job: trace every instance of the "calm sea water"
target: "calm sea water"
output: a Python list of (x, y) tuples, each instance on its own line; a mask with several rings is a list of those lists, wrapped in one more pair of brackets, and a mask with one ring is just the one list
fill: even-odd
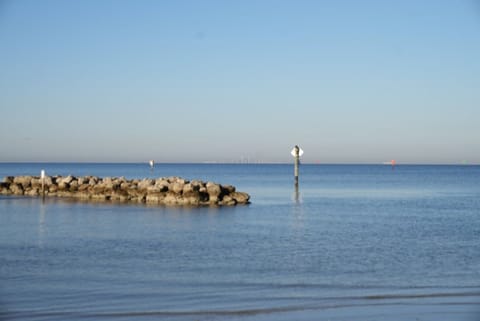
[(251, 194), (252, 202), (249, 206), (225, 208), (177, 208), (80, 202), (22, 197), (0, 197), (0, 319), (15, 320), (370, 320), (480, 320), (480, 166), (398, 166), (393, 170), (390, 166), (302, 165), (299, 190), (294, 189), (292, 165), (158, 164), (152, 173), (145, 164), (4, 164), (0, 166), (0, 175), (39, 175), (41, 168), (51, 175), (75, 175), (124, 176), (128, 178), (179, 176), (236, 185), (237, 189)]

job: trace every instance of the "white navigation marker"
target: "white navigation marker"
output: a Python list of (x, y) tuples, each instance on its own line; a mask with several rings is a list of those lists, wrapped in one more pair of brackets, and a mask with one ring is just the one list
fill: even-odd
[(149, 160), (149, 164), (151, 169), (153, 169), (155, 164), (154, 161), (155, 160)]
[[(295, 157), (296, 155), (296, 151), (295, 147), (294, 147), (291, 152), (291, 155)], [(301, 148), (299, 148), (298, 155), (298, 156), (302, 156), (304, 152)]]
[(45, 170), (42, 169), (41, 172), (40, 179), (41, 177), (42, 192), (42, 196), (44, 199), (45, 195)]
[(294, 161), (294, 172), (295, 182), (295, 186), (298, 186), (299, 167), (300, 161), (300, 156), (302, 156), (304, 152), (303, 151), (298, 145), (294, 145), (296, 146), (292, 149), (291, 153), (295, 160)]

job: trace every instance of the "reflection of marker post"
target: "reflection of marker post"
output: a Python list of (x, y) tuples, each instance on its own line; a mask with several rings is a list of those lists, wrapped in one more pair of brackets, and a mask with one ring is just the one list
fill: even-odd
[(41, 170), (41, 178), (42, 192), (42, 196), (44, 199), (45, 195), (45, 170)]
[(295, 145), (295, 146), (291, 152), (292, 156), (294, 156), (294, 170), (295, 186), (298, 186), (299, 168), (300, 161), (300, 157), (303, 153), (303, 150), (297, 145)]
[(298, 185), (299, 167), (299, 147), (297, 146), (295, 146), (294, 151), (295, 151), (294, 162), (294, 169), (295, 185)]

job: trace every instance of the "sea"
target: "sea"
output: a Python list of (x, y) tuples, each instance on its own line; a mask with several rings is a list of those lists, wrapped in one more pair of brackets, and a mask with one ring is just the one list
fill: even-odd
[(34, 197), (0, 196), (0, 320), (261, 320), (404, 321), (480, 321), (480, 166), (414, 165), (353, 165), (301, 164), (298, 187), (294, 185), (293, 164), (157, 164), (152, 171), (148, 164), (68, 163), (0, 163), (0, 177), (18, 175), (39, 175), (42, 169), (49, 175), (61, 175), (139, 178), (176, 176), (233, 185), (251, 195), (251, 205), (230, 207), (171, 207)]

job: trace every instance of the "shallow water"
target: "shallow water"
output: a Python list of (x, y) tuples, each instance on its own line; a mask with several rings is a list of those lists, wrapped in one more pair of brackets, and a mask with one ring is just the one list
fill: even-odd
[(180, 320), (478, 320), (480, 315), (480, 166), (398, 166), (393, 170), (389, 166), (345, 165), (302, 165), (298, 192), (293, 185), (293, 167), (286, 165), (158, 164), (153, 172), (144, 164), (0, 164), (0, 175), (39, 175), (41, 168), (51, 175), (76, 175), (123, 176), (130, 178), (177, 176), (235, 185), (237, 189), (251, 194), (252, 204), (247, 206), (216, 208), (179, 208), (101, 203), (72, 202), (67, 200), (20, 197), (0, 197), (0, 319), (25, 320), (105, 320), (109, 319)]

